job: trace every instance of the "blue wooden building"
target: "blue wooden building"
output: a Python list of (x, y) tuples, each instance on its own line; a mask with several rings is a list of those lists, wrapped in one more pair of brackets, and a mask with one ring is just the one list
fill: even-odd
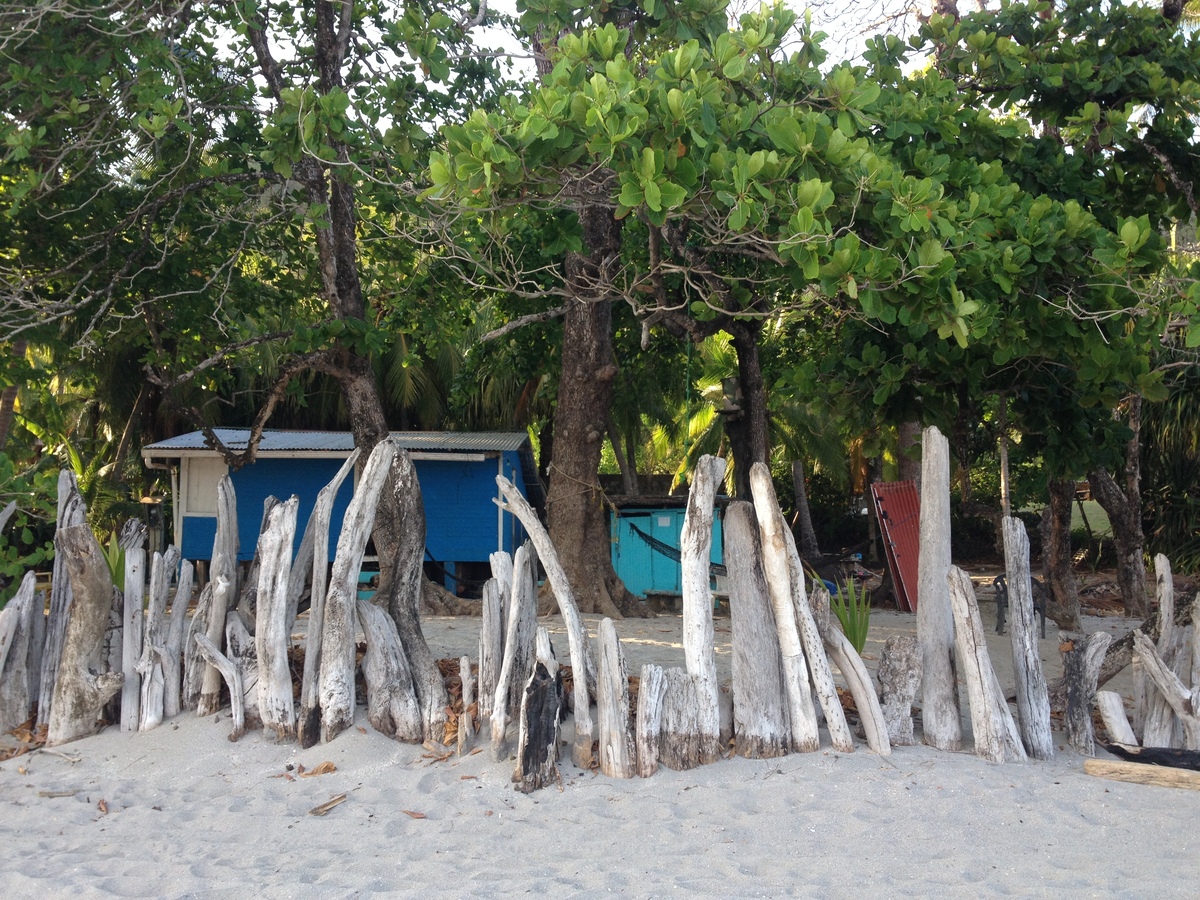
[[(545, 493), (536, 471), (528, 435), (522, 433), (394, 432), (391, 437), (411, 455), (419, 479), (426, 516), (427, 569), (439, 581), (446, 572), (446, 588), (455, 591), (457, 579), (465, 583), (486, 576), (489, 553), (501, 549), (512, 553), (526, 536), (518, 520), (492, 503), (499, 495), (494, 477), (504, 475), (540, 510), (544, 509)], [(254, 463), (231, 473), (220, 454), (206, 446), (202, 432), (189, 433), (144, 447), (142, 454), (148, 465), (171, 470), (174, 539), (185, 559), (210, 560), (216, 525), (216, 490), (220, 477), (231, 474), (238, 507), (239, 560), (253, 559), (265, 499), (269, 496), (286, 499), (295, 493), (300, 500), (297, 546), (319, 490), (331, 480), (354, 447), (351, 434), (342, 432), (265, 431)], [(336, 499), (331, 520), (330, 559), (353, 488), (348, 478)], [(244, 450), (249, 434), (247, 429), (216, 429), (217, 436), (232, 450)]]

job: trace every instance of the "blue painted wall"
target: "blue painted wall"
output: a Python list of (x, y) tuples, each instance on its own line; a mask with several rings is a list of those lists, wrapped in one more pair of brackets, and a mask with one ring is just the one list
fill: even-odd
[[(470, 561), (486, 562), (497, 547), (498, 510), (491, 498), (499, 496), (495, 481), (498, 470), (498, 459), (492, 456), (482, 461), (414, 460), (423, 498), (427, 524), (426, 548), (439, 562)], [(342, 459), (263, 459), (232, 474), (237, 499), (240, 560), (249, 561), (254, 556), (265, 497), (272, 495), (283, 501), (295, 493), (300, 499), (295, 545), (297, 549), (318, 493), (336, 474)], [(184, 516), (181, 552), (187, 559), (210, 559), (217, 524), (214, 517)], [(339, 492), (332, 512), (329, 557), (332, 561), (345, 512), (354, 491), (349, 478)], [(504, 513), (503, 548), (511, 554), (525, 537), (524, 530), (514, 516)], [(517, 453), (503, 453), (503, 474), (524, 493), (525, 488)]]
[[(610, 522), (613, 566), (631, 593), (644, 597), (647, 591), (664, 591), (679, 594), (682, 589), (680, 563), (653, 549), (631, 526), (635, 526), (642, 532), (678, 550), (685, 512), (682, 508), (663, 509), (633, 508), (621, 508), (618, 517)], [(719, 516), (714, 515), (712, 548), (709, 559), (715, 563), (723, 562), (722, 524)]]

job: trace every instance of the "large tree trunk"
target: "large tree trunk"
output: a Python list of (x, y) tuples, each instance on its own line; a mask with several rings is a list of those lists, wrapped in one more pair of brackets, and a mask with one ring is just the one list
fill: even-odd
[(1043, 572), (1050, 597), (1046, 614), (1065, 630), (1082, 631), (1077, 581), (1073, 570), (1070, 543), (1070, 525), (1075, 493), (1074, 479), (1055, 479), (1048, 484), (1049, 502), (1043, 512), (1039, 529), (1042, 539), (1042, 556)]
[(799, 545), (802, 558), (814, 563), (821, 555), (818, 541), (812, 521), (810, 507), (808, 501), (804, 467), (802, 460), (793, 460), (791, 467), (795, 502), (795, 521), (799, 528)]
[(1129, 421), (1133, 434), (1126, 446), (1123, 488), (1105, 468), (1099, 468), (1089, 473), (1089, 480), (1096, 498), (1108, 515), (1112, 526), (1117, 555), (1118, 579), (1127, 616), (1142, 618), (1149, 614), (1146, 568), (1144, 562), (1144, 535), (1142, 525), (1142, 504), (1140, 486), (1140, 438), (1141, 398), (1135, 396), (1130, 400)]
[(920, 421), (906, 421), (897, 426), (897, 481), (912, 481), (920, 492), (921, 466), (920, 448), (922, 427)]
[(619, 251), (620, 226), (609, 210), (587, 207), (580, 212), (588, 255), (568, 254), (565, 277), (573, 296), (567, 301), (564, 322), (562, 364), (554, 422), (554, 436), (548, 500), (548, 528), (553, 545), (563, 548), (562, 561), (581, 613), (598, 613), (616, 618), (641, 614), (641, 604), (625, 587), (613, 569), (607, 516), (597, 475), (617, 368), (612, 351), (611, 301), (606, 296), (602, 282), (603, 262)]
[(752, 465), (757, 462), (767, 463), (769, 446), (766, 395), (758, 343), (762, 328), (761, 319), (731, 322), (725, 330), (731, 335), (738, 359), (740, 396), (739, 400), (740, 410), (727, 418), (725, 431), (730, 440), (733, 457), (735, 490), (737, 499), (748, 500), (752, 497), (749, 472)]

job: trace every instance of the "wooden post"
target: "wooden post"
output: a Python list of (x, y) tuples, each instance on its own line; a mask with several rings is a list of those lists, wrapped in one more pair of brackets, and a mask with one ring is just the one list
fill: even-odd
[(1035, 759), (1048, 760), (1054, 757), (1048, 689), (1039, 654), (1038, 633), (1034, 614), (1028, 536), (1023, 522), (1017, 518), (1004, 517), (1002, 523), (1011, 624), (1010, 628), (1019, 725), (1025, 749)]
[(1113, 636), (1105, 632), (1096, 632), (1083, 639), (1064, 634), (1060, 635), (1060, 646), (1067, 689), (1067, 703), (1064, 721), (1068, 741), (1075, 750), (1085, 756), (1095, 756), (1094, 735), (1091, 718), (1091, 707), (1095, 697), (1099, 669)]
[(922, 471), (918, 573), (917, 631), (922, 647), (924, 677), (922, 715), (925, 742), (941, 750), (959, 750), (961, 746), (961, 721), (954, 656), (955, 638), (947, 576), (951, 563), (950, 518), (950, 474), (948, 441), (935, 426), (924, 429), (922, 440)]
[(367, 642), (367, 651), (362, 663), (364, 678), (367, 685), (368, 719), (371, 725), (383, 734), (401, 741), (419, 743), (423, 736), (423, 721), (408, 661), (401, 644), (395, 623), (384, 610), (360, 599), (357, 603), (358, 615)]
[(878, 668), (882, 711), (890, 743), (897, 746), (916, 744), (912, 714), (913, 702), (922, 682), (923, 668), (921, 643), (914, 636), (891, 636), (885, 642)]
[(354, 496), (346, 512), (337, 547), (324, 613), (319, 690), (322, 724), (322, 740), (328, 742), (352, 724), (354, 703), (355, 639), (355, 605), (357, 601), (358, 576), (367, 542), (372, 530), (378, 499), (384, 487), (397, 447), (389, 438), (376, 445), (363, 470)]
[[(1139, 654), (1140, 671), (1143, 676), (1141, 688), (1135, 695), (1141, 705), (1142, 743), (1148, 747), (1179, 747), (1182, 742), (1180, 724), (1168, 697), (1158, 687), (1158, 683), (1146, 669), (1144, 654)], [(1167, 669), (1174, 669), (1184, 648), (1183, 634), (1176, 622), (1174, 585), (1169, 560), (1162, 553), (1155, 556), (1156, 590), (1161, 627), (1157, 643), (1157, 657)], [(1182, 662), (1184, 671), (1190, 673), (1191, 659)], [(1191, 653), (1190, 641), (1186, 652)]]
[(1111, 691), (1096, 691), (1096, 704), (1111, 741), (1123, 744), (1136, 746), (1138, 742), (1129, 723), (1125, 712), (1123, 699), (1118, 693)]
[(270, 513), (267, 527), (260, 536), (257, 552), (260, 564), (257, 592), (255, 643), (259, 671), (258, 690), (258, 706), (265, 729), (272, 731), (277, 742), (293, 740), (296, 736), (293, 688), (288, 653), (290, 642), (290, 631), (288, 625), (289, 587), (292, 551), (296, 530), (299, 499), (294, 495), (286, 502), (276, 505)]
[[(51, 593), (40, 675), (38, 699), (38, 725), (48, 724), (50, 718), (73, 595), (65, 560), (56, 555), (53, 563)], [(86, 507), (74, 475), (69, 469), (60, 470), (58, 482), (56, 532), (71, 526), (84, 524), (86, 520)]]
[(628, 673), (623, 652), (612, 619), (606, 617), (600, 621), (598, 637), (599, 655), (597, 690), (597, 715), (599, 742), (599, 765), (601, 773), (614, 778), (628, 778), (634, 775), (634, 751), (629, 725)]
[(720, 759), (720, 719), (712, 618), (713, 606), (709, 575), (715, 490), (725, 472), (725, 460), (706, 454), (699, 459), (694, 472), (680, 537), (682, 593), (682, 640), (686, 667), (695, 687), (697, 740), (695, 765), (706, 764)]
[(750, 476), (755, 512), (759, 525), (763, 568), (771, 602), (780, 647), (793, 751), (810, 752), (819, 749), (819, 735), (815, 709), (809, 685), (809, 673), (793, 606), (790, 566), (770, 474), (765, 465), (757, 464), (751, 468)]
[(249, 632), (254, 633), (257, 629), (258, 605), (258, 597), (262, 560), (260, 552), (262, 538), (269, 526), (272, 512), (281, 503), (275, 496), (269, 495), (264, 500), (258, 535), (255, 542), (255, 551), (250, 565), (242, 578), (236, 608)]
[(536, 655), (534, 669), (527, 684), (521, 710), (517, 758), (518, 764), (513, 777), (516, 790), (527, 794), (558, 780), (557, 766), (562, 685), (558, 665), (551, 648), (548, 631), (540, 626), (536, 638)]
[(752, 504), (738, 500), (727, 507), (724, 518), (725, 555), (730, 591), (733, 708), (734, 714), (734, 754), (750, 758), (772, 758), (787, 754), (790, 731), (788, 720), (782, 659), (759, 549), (759, 537)]
[[(211, 563), (211, 578), (214, 588), (205, 623), (205, 633), (214, 646), (220, 652), (226, 628), (226, 616), (237, 588), (238, 531), (236, 497), (231, 478), (227, 475), (219, 479), (217, 495), (217, 524)], [(198, 716), (205, 716), (216, 712), (219, 707), (221, 674), (211, 663), (205, 669), (197, 707)]]
[(969, 575), (952, 565), (947, 576), (955, 625), (956, 645), (968, 693), (976, 754), (993, 762), (1023, 761), (1027, 758), (1020, 737), (991, 665), (982, 624)]
[(313, 564), (311, 581), (309, 618), (305, 641), (305, 656), (300, 695), (300, 710), (297, 723), (297, 736), (300, 746), (305, 749), (315, 746), (319, 738), (320, 714), (318, 691), (328, 568), (329, 532), (333, 505), (342, 484), (351, 471), (360, 454), (356, 448), (333, 478), (318, 494), (309, 524), (313, 537), (312, 548)]
[[(502, 613), (501, 584), (494, 576), (483, 585), (481, 611), (482, 615), (480, 637), (478, 646), (479, 664), (479, 684), (481, 717), (490, 721), (495, 717), (496, 688), (502, 668), (504, 623), (501, 617)], [(504, 721), (504, 710), (502, 706), (499, 711), (500, 720)], [(495, 727), (492, 728), (493, 746), (495, 746)]]
[(156, 551), (152, 556), (145, 631), (142, 643), (142, 652), (136, 668), (142, 682), (142, 688), (138, 729), (144, 731), (158, 726), (163, 721), (164, 705), (165, 677), (161, 660), (165, 642), (165, 622), (167, 603), (169, 599), (171, 574), (178, 562), (179, 551), (171, 546), (165, 555)]
[(575, 735), (572, 752), (572, 759), (576, 766), (586, 771), (591, 768), (593, 760), (594, 725), (591, 717), (587, 687), (587, 674), (590, 655), (587, 636), (569, 582), (547, 533), (531, 506), (508, 480), (498, 475), (496, 480), (504, 500), (501, 507), (515, 515), (524, 527), (545, 570), (567, 629), (573, 677)]
[(204, 674), (210, 666), (201, 654), (194, 640), (195, 634), (206, 633), (208, 617), (212, 607), (216, 584), (210, 579), (202, 589), (196, 605), (196, 609), (187, 625), (183, 643), (184, 673), (181, 688), (181, 709), (198, 712)]
[(230, 610), (226, 617), (225, 645), (227, 649), (226, 657), (239, 673), (242, 693), (241, 698), (246, 729), (256, 729), (261, 727), (262, 721), (259, 706), (259, 668), (255, 641), (246, 628), (242, 618), (237, 610)]
[[(489, 553), (489, 561), (492, 577), (496, 579), (500, 586), (501, 606), (501, 622), (505, 623), (509, 622), (509, 612), (513, 591), (514, 571), (515, 567), (513, 557), (506, 551), (501, 550)], [(501, 656), (506, 650), (506, 645), (501, 645)], [(536, 637), (531, 634), (531, 646)]]
[(475, 681), (471, 667), (471, 661), (469, 656), (461, 656), (459, 662), (459, 669), (462, 688), (462, 711), (458, 721), (457, 752), (460, 757), (470, 750), (474, 743), (475, 731), (472, 706), (477, 706), (475, 699)]
[(440, 743), (445, 740), (449, 699), (444, 679), (422, 632), (418, 612), (424, 579), (423, 570), (426, 545), (426, 525), (423, 501), (417, 474), (407, 450), (398, 448), (393, 459), (387, 484), (391, 487), (395, 510), (401, 523), (387, 596), (387, 609), (394, 622), (410, 668), (423, 719), (426, 739)]
[(527, 685), (533, 662), (536, 636), (536, 588), (532, 547), (527, 541), (517, 551), (515, 563), (510, 565), (508, 576), (513, 596), (508, 606), (508, 620), (502, 662), (490, 705), (491, 711), (491, 745), (494, 758), (499, 761), (507, 758), (509, 750), (506, 740), (506, 728), (509, 717), (520, 710), (520, 694), (510, 689), (513, 684)]
[(661, 731), (662, 709), (666, 687), (663, 669), (657, 665), (645, 664), (641, 669), (636, 720), (636, 733), (635, 737), (637, 774), (642, 778), (650, 777), (657, 772)]
[(887, 724), (873, 683), (863, 661), (845, 634), (835, 626), (830, 626), (826, 641), (835, 662), (841, 672), (857, 708), (869, 748), (881, 756), (891, 756), (891, 744)]
[(194, 636), (194, 641), (201, 656), (221, 674), (227, 684), (231, 699), (232, 731), (228, 739), (235, 742), (245, 733), (244, 694), (241, 673), (228, 658), (223, 655), (205, 633), (197, 631)]
[(71, 580), (73, 600), (63, 644), (61, 661), (55, 686), (47, 735), (47, 746), (54, 746), (95, 733), (99, 713), (105, 704), (121, 687), (123, 676), (117, 672), (94, 675), (93, 671), (99, 669), (100, 654), (113, 597), (112, 581), (101, 549), (87, 524), (66, 526), (55, 535), (56, 557), (65, 560), (65, 574)]
[(186, 612), (193, 585), (193, 564), (185, 559), (181, 565), (176, 592), (172, 605), (169, 626), (161, 655), (161, 663), (164, 677), (163, 690), (163, 717), (167, 718), (177, 715), (182, 709), (181, 701), (183, 640), (187, 623)]
[[(823, 711), (833, 747), (842, 752), (853, 752), (854, 744), (836, 688), (819, 626), (808, 601), (803, 567), (790, 529), (786, 525), (776, 501), (775, 508), (788, 556), (789, 577), (793, 606), (805, 655), (808, 660), (812, 681)], [(825, 628), (828, 629), (828, 604), (825, 606)]]
[(26, 722), (29, 716), (33, 701), (31, 690), (30, 647), (35, 636), (35, 618), (44, 617), (40, 605), (44, 596), (36, 592), (36, 574), (29, 570), (23, 578), (19, 590), (0, 612), (0, 732), (6, 732)]
[(145, 549), (146, 527), (140, 522), (131, 518), (123, 525), (118, 543), (125, 551), (122, 673), (124, 677), (121, 698), (121, 731), (138, 731), (140, 716), (141, 679), (136, 667), (142, 656), (144, 613), (146, 553)]
[(1200, 719), (1197, 715), (1196, 688), (1189, 689), (1170, 668), (1157, 651), (1152, 642), (1139, 630), (1134, 633), (1135, 652), (1142, 661), (1144, 669), (1159, 693), (1169, 705), (1183, 728), (1185, 750), (1200, 750)]

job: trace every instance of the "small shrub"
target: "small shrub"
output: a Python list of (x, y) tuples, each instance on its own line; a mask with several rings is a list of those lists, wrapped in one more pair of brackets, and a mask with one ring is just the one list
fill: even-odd
[(837, 594), (830, 597), (831, 609), (837, 617), (847, 638), (860, 655), (863, 651), (868, 633), (871, 607), (871, 596), (864, 582), (862, 588), (857, 588), (853, 579), (849, 579), (845, 584), (838, 586)]

